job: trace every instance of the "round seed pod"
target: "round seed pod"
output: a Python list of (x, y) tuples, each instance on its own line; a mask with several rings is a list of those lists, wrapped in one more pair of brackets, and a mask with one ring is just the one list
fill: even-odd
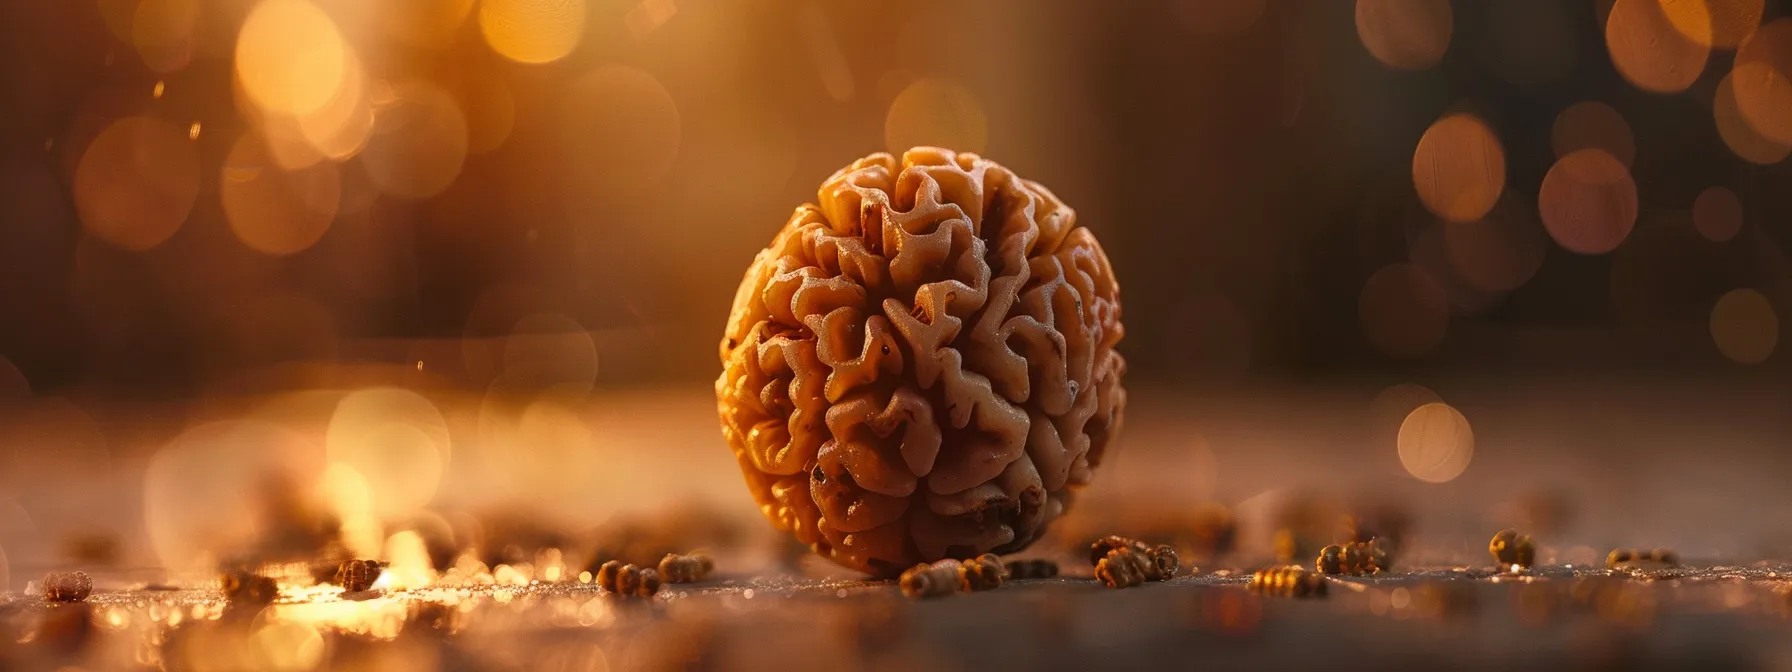
[(52, 573), (46, 576), (43, 582), (44, 595), (46, 600), (54, 602), (78, 602), (86, 600), (92, 591), (92, 580), (84, 571), (77, 571), (62, 573)]
[(724, 371), (715, 383), (721, 424), (753, 497), (771, 523), (834, 563), (888, 577), (921, 562), (1018, 551), (1031, 544), (1066, 507), (1074, 490), (1088, 483), (1123, 423), (1125, 361), (1114, 348), (1123, 336), (1119, 287), (1102, 246), (1051, 191), (977, 155), (918, 147), (898, 158), (880, 153), (858, 160), (823, 182), (816, 203), (802, 205), (749, 267), (737, 292), (719, 351)]

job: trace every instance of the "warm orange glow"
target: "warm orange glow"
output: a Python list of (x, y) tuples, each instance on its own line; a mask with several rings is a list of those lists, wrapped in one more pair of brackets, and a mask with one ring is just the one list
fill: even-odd
[(886, 149), (897, 156), (914, 146), (940, 146), (963, 152), (984, 152), (988, 142), (989, 123), (982, 104), (968, 88), (954, 80), (942, 78), (923, 78), (910, 83), (891, 103), (885, 122), (884, 136)]
[(1268, 0), (1184, 0), (1173, 5), (1189, 29), (1199, 34), (1212, 36), (1233, 35), (1244, 32), (1258, 22), (1268, 5)]
[(1707, 239), (1716, 242), (1723, 242), (1732, 239), (1741, 231), (1743, 224), (1743, 208), (1739, 199), (1733, 191), (1721, 186), (1706, 188), (1695, 200), (1693, 207), (1693, 219), (1696, 230)]
[(1451, 266), (1462, 279), (1478, 289), (1488, 291), (1509, 291), (1520, 287), (1532, 278), (1542, 266), (1547, 250), (1547, 239), (1535, 207), (1517, 195), (1508, 192), (1485, 218), (1469, 222), (1450, 222), (1445, 224), (1443, 231), (1445, 249)]
[(1412, 70), (1428, 68), (1439, 62), (1450, 45), (1452, 34), (1453, 13), (1450, 0), (1357, 0), (1355, 8), (1355, 24), (1358, 37), (1364, 46), (1376, 59), (1389, 67)]
[(576, 192), (590, 187), (613, 193), (642, 189), (657, 183), (670, 171), (679, 154), (683, 131), (678, 107), (665, 87), (653, 75), (633, 67), (607, 65), (595, 69), (571, 83), (561, 104), (561, 134), (567, 147), (570, 172)]
[(199, 192), (199, 158), (185, 131), (166, 122), (148, 117), (130, 117), (113, 123), (89, 144), (77, 167), (73, 186), (75, 203), (86, 231), (122, 248), (141, 251), (159, 246), (180, 228), (190, 213)]
[(1632, 164), (1636, 152), (1634, 138), (1630, 127), (1621, 114), (1607, 104), (1596, 101), (1583, 101), (1563, 110), (1557, 117), (1552, 127), (1551, 142), (1555, 155), (1558, 159), (1581, 149), (1602, 149), (1627, 166)]
[[(1792, 142), (1781, 142), (1763, 135), (1743, 116), (1735, 93), (1734, 82), (1738, 72), (1734, 70), (1720, 81), (1713, 98), (1713, 115), (1715, 124), (1720, 137), (1733, 154), (1748, 162), (1763, 165), (1774, 164), (1792, 155)], [(1752, 71), (1760, 75), (1759, 66), (1754, 64), (1744, 64), (1740, 69), (1745, 72)]]
[(1718, 300), (1712, 309), (1709, 322), (1710, 333), (1716, 348), (1727, 358), (1740, 364), (1758, 364), (1767, 361), (1776, 349), (1779, 332), (1779, 318), (1770, 300), (1757, 290), (1744, 288), (1730, 291)]
[(1458, 410), (1442, 402), (1434, 402), (1420, 406), (1407, 415), (1399, 430), (1397, 447), (1401, 463), (1408, 473), (1419, 480), (1434, 483), (1444, 483), (1455, 479), (1464, 472), (1473, 458), (1475, 441), (1470, 424)]
[(1570, 154), (1557, 161), (1544, 178), (1539, 194), (1538, 205), (1545, 227), (1558, 244), (1571, 251), (1583, 254), (1603, 254), (1616, 248), (1631, 232), (1638, 214), (1637, 189), (1626, 166), (1603, 149), (1585, 149)]
[(299, 252), (314, 245), (329, 228), (340, 202), (341, 188), (337, 167), (331, 162), (322, 162), (291, 172), (279, 170), (260, 138), (251, 134), (241, 136), (225, 162), (219, 181), (219, 189), (224, 211), (231, 229), (244, 244), (265, 254), (284, 255)]
[(1414, 186), (1425, 207), (1438, 216), (1451, 221), (1471, 221), (1481, 218), (1492, 209), (1504, 187), (1506, 168), (1504, 153), (1498, 139), (1483, 121), (1471, 114), (1450, 114), (1433, 123), (1421, 138), (1413, 153), (1412, 172)]
[(156, 72), (169, 73), (182, 69), (190, 62), (195, 46), (200, 7), (200, 0), (141, 0), (133, 15), (130, 41), (146, 65)]
[(247, 17), (239, 34), (236, 52), (236, 71), (246, 93), (258, 106), (273, 112), (296, 115), (310, 113), (326, 105), (338, 94), (349, 68), (346, 44), (329, 16), (306, 0), (263, 0)]
[(1729, 49), (1734, 48), (1748, 38), (1757, 28), (1764, 12), (1764, 0), (1657, 0), (1674, 27), (1685, 38), (1706, 46)]
[[(1669, 17), (1660, 0), (1616, 0), (1606, 21), (1605, 32), (1606, 43), (1613, 62), (1620, 74), (1637, 87), (1655, 93), (1676, 93), (1689, 87), (1703, 71), (1710, 54), (1709, 37), (1694, 39), (1686, 37)], [(1681, 24), (1696, 24), (1698, 14), (1705, 11), (1703, 2), (1689, 0), (1675, 5), (1683, 15)], [(1702, 20), (1709, 25), (1709, 16)]]
[(342, 399), (331, 419), (325, 437), (325, 451), (330, 461), (351, 467), (367, 482), (373, 512), (386, 519), (413, 514), (434, 498), (450, 459), (449, 430), (441, 414), (431, 402), (414, 392), (395, 388), (375, 388), (355, 392)]
[(468, 153), (469, 138), (467, 120), (454, 98), (432, 83), (420, 80), (414, 80), (393, 86), (393, 101), (380, 106), (372, 136), (360, 155), (370, 178), (388, 193), (412, 199), (426, 198), (440, 193), (449, 187), (459, 175)]
[(1734, 68), (1727, 78), (1731, 82), (1734, 99), (1743, 119), (1759, 134), (1779, 144), (1792, 144), (1792, 18), (1780, 18), (1768, 24), (1743, 43), (1737, 54)]
[(586, 4), (584, 0), (484, 0), (480, 5), (478, 18), (481, 31), (492, 50), (505, 57), (519, 62), (536, 64), (556, 61), (570, 54), (578, 45), (583, 35), (586, 21)]
[(450, 45), (473, 6), (475, 0), (387, 0), (377, 3), (383, 14), (383, 23), (389, 35), (410, 45), (430, 49), (441, 49)]
[(1423, 269), (1409, 263), (1397, 263), (1380, 269), (1365, 283), (1359, 299), (1359, 318), (1361, 327), (1370, 344), (1384, 354), (1395, 357), (1409, 358), (1422, 356), (1431, 352), (1442, 342), (1449, 324), (1449, 307), (1446, 293), (1442, 286)]

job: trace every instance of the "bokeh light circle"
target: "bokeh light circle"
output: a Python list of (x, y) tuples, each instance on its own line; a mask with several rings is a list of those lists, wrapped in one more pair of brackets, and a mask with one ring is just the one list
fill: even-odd
[(584, 189), (596, 189), (613, 193), (642, 189), (657, 183), (672, 169), (681, 145), (682, 127), (678, 107), (666, 88), (648, 72), (625, 66), (608, 65), (596, 68), (572, 83), (562, 103), (561, 122), (572, 178)]
[(157, 73), (171, 73), (184, 68), (191, 60), (196, 44), (195, 31), (198, 25), (200, 0), (140, 0), (132, 17), (131, 42), (146, 65)]
[(1735, 237), (1742, 229), (1744, 216), (1741, 202), (1734, 192), (1722, 186), (1713, 186), (1703, 191), (1695, 200), (1693, 206), (1693, 218), (1695, 229), (1707, 239), (1716, 242), (1725, 242)]
[(221, 172), (219, 190), (228, 224), (239, 240), (252, 249), (271, 255), (287, 255), (307, 249), (317, 242), (329, 228), (340, 202), (341, 186), (336, 163), (324, 161), (290, 172), (280, 170), (257, 135), (244, 134), (227, 157)]
[(201, 425), (183, 433), (155, 454), (145, 471), (143, 489), (145, 530), (162, 565), (176, 570), (205, 569), (223, 553), (242, 548), (260, 535), (257, 513), (266, 503), (270, 480), (301, 484), (321, 470), (316, 448), (294, 432), (266, 423), (250, 421), (228, 421)]
[(918, 146), (940, 146), (963, 152), (981, 153), (986, 149), (989, 137), (989, 123), (983, 104), (967, 86), (953, 79), (928, 77), (913, 81), (897, 95), (890, 105), (885, 121), (884, 133), (885, 145), (890, 152), (899, 156), (910, 148)]
[(1716, 347), (1727, 358), (1740, 364), (1759, 364), (1770, 358), (1776, 349), (1779, 332), (1779, 319), (1769, 299), (1757, 290), (1743, 288), (1733, 290), (1723, 295), (1713, 307), (1709, 321), (1710, 334)]
[(1447, 332), (1450, 312), (1447, 294), (1441, 284), (1422, 268), (1408, 263), (1395, 263), (1378, 270), (1366, 281), (1359, 298), (1359, 321), (1364, 334), (1374, 349), (1388, 356), (1404, 358), (1420, 357), (1433, 351), (1443, 340)]
[(1555, 156), (1559, 158), (1583, 149), (1602, 149), (1627, 166), (1632, 164), (1636, 152), (1634, 136), (1629, 125), (1622, 115), (1610, 106), (1599, 101), (1583, 101), (1563, 110), (1556, 118), (1551, 131), (1551, 143)]
[(1540, 270), (1547, 253), (1547, 238), (1534, 206), (1514, 193), (1508, 192), (1484, 218), (1468, 222), (1444, 222), (1443, 227), (1443, 242), (1450, 266), (1461, 279), (1479, 290), (1493, 292), (1511, 291), (1525, 284)]
[(1355, 7), (1355, 24), (1358, 38), (1372, 56), (1389, 67), (1412, 70), (1428, 68), (1438, 63), (1450, 45), (1453, 27), (1453, 11), (1449, 0), (1357, 0)]
[(1412, 159), (1412, 179), (1421, 201), (1433, 213), (1449, 221), (1471, 221), (1480, 218), (1493, 208), (1505, 185), (1505, 156), (1498, 139), (1483, 121), (1471, 114), (1449, 114), (1433, 123), (1419, 140)]
[(87, 148), (76, 169), (73, 189), (77, 211), (87, 232), (126, 249), (141, 251), (156, 247), (173, 235), (189, 216), (199, 191), (199, 158), (185, 131), (161, 120), (145, 117), (130, 117), (116, 121), (99, 134)]
[(325, 442), (326, 457), (333, 464), (347, 465), (364, 478), (371, 496), (373, 512), (385, 519), (411, 514), (428, 504), (435, 495), (445, 473), (451, 456), (450, 434), (443, 416), (433, 403), (415, 392), (396, 388), (374, 388), (354, 392), (342, 399), (328, 425)]
[(1685, 38), (1710, 47), (1732, 49), (1743, 43), (1757, 29), (1765, 8), (1765, 0), (1657, 0), (1672, 25)]
[[(1733, 70), (1720, 81), (1713, 98), (1713, 116), (1715, 125), (1720, 137), (1731, 152), (1748, 162), (1761, 165), (1774, 164), (1792, 155), (1792, 142), (1782, 142), (1763, 135), (1743, 116), (1735, 94), (1734, 83), (1738, 71)], [(1759, 65), (1745, 64), (1739, 69), (1745, 72), (1759, 69)]]
[(239, 34), (236, 53), (236, 72), (245, 92), (257, 105), (268, 110), (297, 115), (317, 110), (337, 95), (347, 69), (345, 52), (347, 46), (330, 16), (306, 0), (263, 0), (246, 18)]
[(1441, 402), (1431, 402), (1413, 409), (1401, 424), (1398, 434), (1397, 448), (1401, 463), (1409, 474), (1420, 480), (1432, 483), (1444, 483), (1455, 479), (1464, 472), (1473, 458), (1475, 441), (1472, 429), (1466, 418), (1456, 408)]
[(517, 323), (505, 343), (502, 355), (502, 370), (498, 379), (499, 386), (506, 391), (535, 393), (547, 391), (562, 395), (581, 395), (591, 391), (599, 370), (599, 359), (594, 341), (580, 323), (566, 315), (554, 313), (539, 313), (525, 317)]
[(387, 193), (406, 198), (419, 199), (435, 196), (448, 188), (460, 174), (468, 154), (469, 136), (467, 120), (454, 98), (435, 85), (421, 80), (412, 80), (392, 86), (392, 100), (382, 105), (376, 117), (372, 135), (359, 155), (369, 177)]
[(441, 49), (450, 45), (461, 27), (474, 4), (474, 0), (386, 0), (378, 4), (387, 33), (400, 41), (415, 47), (431, 49)]
[[(1710, 55), (1709, 34), (1700, 39), (1687, 37), (1670, 17), (1659, 0), (1616, 0), (1606, 20), (1605, 29), (1606, 46), (1614, 64), (1621, 75), (1638, 88), (1655, 93), (1675, 93), (1686, 90), (1702, 74)], [(1706, 11), (1703, 2), (1682, 2), (1680, 24), (1695, 25), (1697, 21), (1689, 17)], [(1708, 32), (1709, 16), (1703, 20)]]
[(1743, 43), (1737, 54), (1734, 67), (1728, 78), (1732, 85), (1732, 94), (1742, 116), (1755, 131), (1779, 144), (1792, 144), (1792, 18), (1780, 18), (1763, 27)]
[(1552, 238), (1565, 249), (1582, 254), (1603, 254), (1617, 248), (1634, 228), (1638, 212), (1637, 189), (1627, 167), (1605, 150), (1586, 149), (1574, 152), (1558, 160), (1545, 176), (1539, 192), (1538, 207), (1545, 226)]
[(484, 0), (479, 5), (478, 23), (487, 43), (493, 51), (514, 61), (533, 64), (549, 63), (564, 58), (577, 47), (584, 33), (586, 22), (586, 4), (584, 0)]

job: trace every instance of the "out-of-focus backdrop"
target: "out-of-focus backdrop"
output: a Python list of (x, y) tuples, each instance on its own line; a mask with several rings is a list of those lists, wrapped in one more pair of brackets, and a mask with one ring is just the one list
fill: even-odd
[[(73, 556), (136, 566), (201, 567), (268, 535), (267, 482), (329, 510), (355, 551), (377, 555), (396, 529), (446, 530), (463, 545), (496, 510), (582, 531), (629, 510), (695, 499), (754, 516), (716, 429), (709, 392), (721, 327), (742, 269), (825, 177), (858, 156), (928, 143), (981, 153), (1054, 190), (1102, 240), (1122, 282), (1135, 422), (1098, 489), (1241, 501), (1273, 488), (1337, 482), (1472, 512), (1528, 482), (1606, 496), (1613, 518), (1676, 513), (1694, 525), (1659, 524), (1662, 537), (1728, 554), (1761, 548), (1762, 536), (1713, 532), (1695, 521), (1792, 507), (1774, 480), (1792, 425), (1783, 337), (1792, 311), (1792, 168), (1792, 23), (1786, 3), (1766, 0), (1014, 0), (891, 2), (676, 0), (66, 0), (0, 3), (0, 471), (0, 583), (14, 586)], [(1677, 487), (1645, 503), (1624, 494)]]

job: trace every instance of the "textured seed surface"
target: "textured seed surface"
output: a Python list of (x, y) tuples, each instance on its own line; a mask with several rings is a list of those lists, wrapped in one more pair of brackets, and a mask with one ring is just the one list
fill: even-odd
[(919, 147), (898, 158), (879, 153), (854, 162), (821, 185), (817, 203), (802, 205), (745, 273), (719, 349), (724, 371), (715, 383), (722, 428), (757, 504), (769, 521), (821, 555), (847, 567), (884, 576), (950, 555), (1015, 552), (1029, 546), (1069, 504), (1071, 492), (1089, 482), (1123, 421), (1125, 361), (1114, 348), (1123, 335), (1118, 284), (1100, 244), (1052, 192), (976, 155)]

